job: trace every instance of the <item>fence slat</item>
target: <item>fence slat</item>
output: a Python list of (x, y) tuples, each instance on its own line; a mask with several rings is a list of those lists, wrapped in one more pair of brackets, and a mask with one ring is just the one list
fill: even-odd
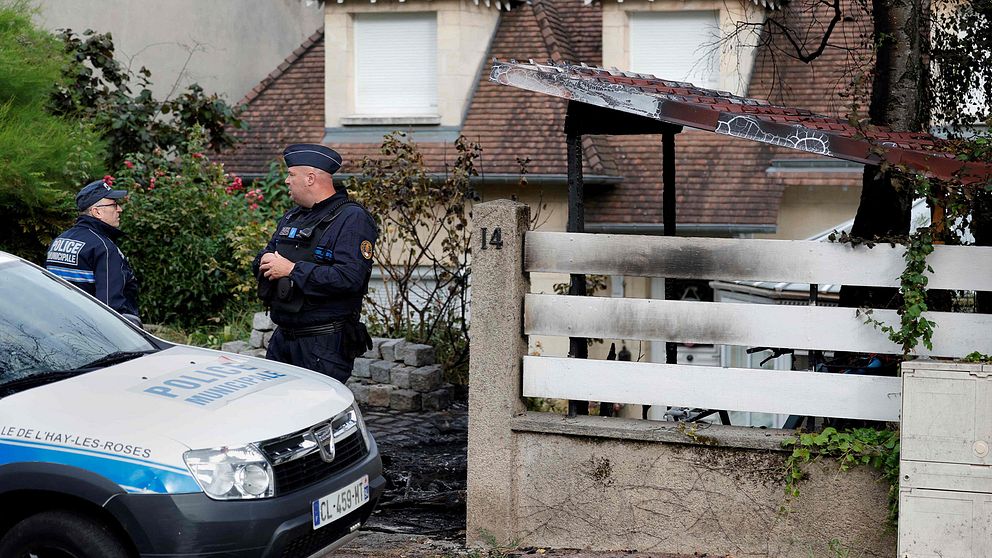
[[(532, 272), (580, 273), (650, 277), (689, 278), (876, 286), (898, 286), (900, 276), (905, 266), (902, 246), (877, 245), (873, 248), (828, 242), (771, 240), (667, 237), (530, 231), (525, 236), (525, 270)], [(992, 291), (992, 247), (960, 246), (937, 246), (927, 261), (934, 269), (927, 288)]]
[[(845, 351), (869, 353), (902, 353), (901, 348), (887, 338), (886, 334), (865, 323), (851, 308), (764, 305), (760, 304), (719, 303), (528, 294), (525, 298), (524, 333), (555, 336), (672, 341), (698, 343)], [(974, 351), (992, 355), (992, 315), (981, 314), (929, 312), (924, 315), (936, 323), (933, 339), (933, 351), (920, 346), (914, 355), (961, 358)], [(899, 317), (894, 310), (874, 310), (875, 319), (898, 327)]]
[(889, 421), (899, 421), (901, 398), (901, 379), (896, 377), (867, 376), (794, 371), (731, 368), (525, 356), (523, 363), (523, 395), (529, 397), (606, 401), (650, 405), (667, 405), (794, 415)]

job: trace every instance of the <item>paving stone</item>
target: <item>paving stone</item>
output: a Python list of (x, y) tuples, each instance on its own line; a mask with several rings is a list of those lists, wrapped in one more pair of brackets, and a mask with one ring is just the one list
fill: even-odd
[(256, 348), (254, 349), (249, 349), (241, 354), (259, 358), (266, 358), (267, 349), (262, 348)]
[(408, 344), (398, 351), (398, 356), (402, 355), (403, 362), (407, 365), (415, 367), (420, 367), (435, 364), (435, 351), (434, 347), (424, 344)]
[(370, 365), (375, 361), (369, 358), (364, 358), (360, 357), (355, 359), (353, 370), (353, 376), (360, 378), (371, 378)]
[(370, 386), (366, 384), (358, 383), (349, 387), (354, 395), (356, 401), (361, 405), (367, 405), (369, 400)]
[(250, 336), (249, 341), (249, 347), (254, 349), (263, 347), (264, 332), (257, 330), (253, 330)]
[(361, 356), (370, 359), (381, 359), (381, 346), (384, 342), (390, 340), (386, 338), (373, 337), (372, 340), (373, 347)]
[(441, 367), (436, 365), (418, 368), (410, 372), (410, 388), (420, 392), (430, 392), (436, 390), (441, 386), (442, 380)]
[(390, 371), (390, 383), (401, 389), (410, 389), (410, 373), (416, 368), (401, 365), (394, 368)]
[(444, 387), (427, 393), (422, 394), (422, 406), (425, 411), (434, 411), (447, 409), (451, 405), (452, 391), (451, 387)]
[(390, 339), (383, 342), (380, 346), (380, 353), (383, 360), (388, 361), (394, 361), (396, 348), (401, 343), (406, 343), (402, 340), (396, 339)]
[(399, 411), (419, 411), (421, 408), (421, 394), (413, 390), (401, 389), (396, 389), (390, 393), (390, 398), (389, 405), (391, 409)]
[(253, 330), (266, 331), (270, 331), (275, 329), (275, 325), (270, 316), (267, 312), (258, 312), (253, 315), (252, 328)]
[(223, 351), (235, 353), (240, 353), (248, 349), (249, 349), (249, 343), (243, 340), (235, 340), (237, 341), (232, 341), (222, 344), (221, 349)]
[(397, 366), (397, 363), (381, 360), (379, 361), (374, 361), (369, 365), (371, 379), (375, 382), (386, 384), (390, 383), (390, 378), (391, 370)]
[(396, 388), (390, 385), (368, 385), (368, 405), (372, 407), (388, 407), (390, 403), (390, 395)]

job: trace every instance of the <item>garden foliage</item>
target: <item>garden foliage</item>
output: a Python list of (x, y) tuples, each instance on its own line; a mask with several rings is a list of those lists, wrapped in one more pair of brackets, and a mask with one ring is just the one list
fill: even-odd
[(127, 189), (130, 193), (122, 218), (121, 228), (126, 234), (120, 244), (132, 263), (140, 279), (142, 316), (146, 321), (189, 326), (206, 324), (237, 307), (254, 305), (254, 281), (250, 269), (251, 260), (267, 239), (271, 225), (258, 219), (258, 207), (265, 199), (257, 190), (246, 187), (239, 178), (226, 175), (221, 165), (211, 162), (204, 153), (205, 141), (199, 128), (194, 128), (193, 137), (183, 146), (178, 157), (169, 158), (160, 149), (149, 155), (134, 155), (132, 159), (126, 159), (114, 179), (114, 187)]
[(0, 248), (37, 262), (41, 260), (50, 241), (72, 222), (74, 215), (73, 195), (89, 176), (102, 174), (102, 145), (97, 134), (81, 121), (54, 116), (48, 110), (48, 94), (62, 80), (60, 72), (67, 62), (56, 39), (33, 25), (25, 2), (0, 2), (0, 223)]
[(399, 337), (434, 345), (452, 380), (465, 382), (468, 359), (469, 329), (468, 317), (471, 240), (468, 222), (470, 206), (476, 195), (471, 184), (471, 177), (476, 175), (475, 163), (481, 152), (480, 146), (461, 137), (455, 143), (455, 160), (441, 177), (430, 173), (416, 144), (399, 132), (385, 137), (377, 157), (365, 157), (359, 165), (359, 176), (347, 181), (346, 186), (352, 196), (363, 204), (378, 221), (380, 229), (374, 260), (383, 280), (381, 289), (367, 297), (365, 309), (370, 328), (378, 334), (390, 337)]
[(69, 29), (59, 34), (68, 63), (62, 67), (62, 80), (52, 93), (51, 106), (54, 113), (83, 120), (89, 123), (102, 134), (108, 145), (107, 162), (116, 169), (130, 153), (151, 153), (157, 149), (167, 153), (181, 153), (188, 144), (189, 131), (195, 126), (200, 126), (205, 140), (211, 150), (218, 151), (236, 143), (231, 131), (242, 126), (238, 109), (231, 106), (216, 94), (206, 95), (199, 85), (193, 84), (174, 99), (156, 100), (149, 88), (152, 73), (144, 66), (135, 74), (114, 58), (115, 50), (111, 34), (87, 30), (80, 36)]

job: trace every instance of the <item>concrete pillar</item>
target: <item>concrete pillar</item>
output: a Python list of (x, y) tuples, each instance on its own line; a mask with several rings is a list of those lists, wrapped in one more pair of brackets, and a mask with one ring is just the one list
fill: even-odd
[(527, 352), (527, 341), (522, 332), (524, 295), (529, 291), (529, 276), (523, 271), (523, 236), (529, 225), (529, 206), (508, 200), (496, 200), (473, 207), (471, 333), (467, 491), (467, 540), (469, 544), (481, 542), (483, 532), (490, 534), (499, 542), (509, 541), (515, 532), (514, 509), (514, 486), (515, 446), (509, 420), (526, 409), (521, 395), (522, 377), (522, 358)]

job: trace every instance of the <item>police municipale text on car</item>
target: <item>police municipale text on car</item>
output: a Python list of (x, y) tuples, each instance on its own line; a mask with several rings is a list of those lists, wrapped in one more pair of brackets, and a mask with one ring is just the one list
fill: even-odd
[(33, 264), (0, 251), (0, 558), (115, 558), (140, 556), (279, 557), (319, 555), (344, 544), (368, 518), (384, 487), (380, 456), (349, 390), (334, 379), (303, 369), (257, 358), (168, 343), (147, 334), (88, 295)]

